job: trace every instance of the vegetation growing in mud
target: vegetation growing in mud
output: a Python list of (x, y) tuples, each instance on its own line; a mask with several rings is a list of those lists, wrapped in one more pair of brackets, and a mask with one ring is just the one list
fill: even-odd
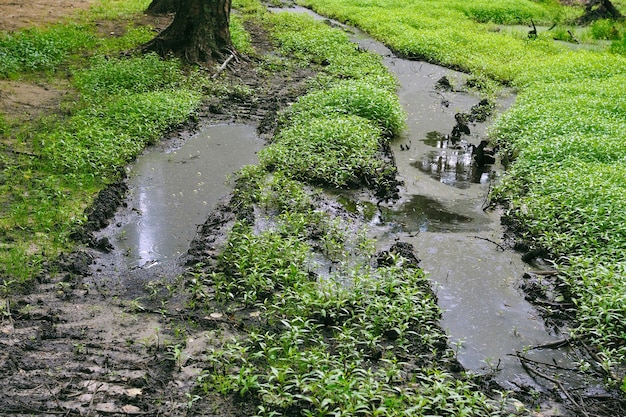
[[(363, 234), (353, 231), (359, 226), (334, 213), (317, 209), (318, 192), (280, 173), (270, 174), (260, 167), (248, 167), (239, 174), (238, 207), (253, 206), (262, 223), (240, 220), (234, 224), (213, 267), (199, 266), (193, 275), (192, 292), (203, 286), (215, 290), (201, 292), (202, 303), (195, 306), (232, 314), (240, 306), (245, 307), (244, 314), (256, 318), (245, 326), (246, 332), (210, 352), (207, 367), (198, 380), (197, 394), (204, 395), (216, 392), (241, 400), (249, 407), (245, 412), (260, 416), (283, 415), (407, 415), (499, 415), (504, 403), (487, 399), (470, 381), (452, 375), (459, 370), (446, 343), (446, 336), (438, 325), (440, 313), (428, 281), (413, 258), (400, 250), (392, 250), (374, 257), (373, 246)], [(310, 260), (321, 256), (330, 261), (331, 272)]]
[[(624, 148), (621, 143), (626, 135), (626, 109), (623, 92), (626, 79), (626, 58), (624, 54), (626, 31), (623, 21), (598, 21), (585, 28), (576, 28), (573, 22), (583, 13), (583, 8), (563, 8), (557, 2), (505, 1), (500, 2), (426, 1), (383, 1), (372, 3), (337, 0), (302, 0), (302, 4), (312, 7), (321, 13), (361, 27), (402, 55), (439, 63), (515, 86), (520, 94), (514, 108), (500, 117), (491, 131), (492, 138), (504, 149), (503, 156), (513, 162), (504, 180), (493, 194), (493, 198), (508, 205), (507, 218), (516, 225), (526, 244), (548, 250), (569, 284), (577, 309), (578, 328), (573, 331), (576, 336), (590, 340), (599, 351), (606, 369), (619, 385), (626, 381), (614, 365), (626, 363), (626, 305), (623, 255), (626, 249), (624, 202), (626, 178)], [(624, 12), (625, 4), (616, 0), (614, 4)], [(571, 48), (578, 42), (591, 48)], [(531, 23), (539, 26), (535, 34)], [(596, 40), (609, 40), (604, 45)], [(522, 28), (506, 25), (527, 25)], [(554, 40), (566, 40), (569, 45)]]
[(284, 415), (449, 415), (499, 415), (504, 405), (486, 398), (471, 381), (452, 373), (459, 370), (438, 323), (441, 316), (429, 283), (413, 258), (399, 251), (384, 252), (376, 259), (371, 242), (346, 219), (318, 208), (322, 199), (318, 189), (307, 186), (303, 182), (340, 188), (368, 184), (374, 189), (386, 165), (381, 156), (380, 144), (402, 128), (405, 119), (396, 99), (386, 88), (368, 86), (362, 81), (344, 81), (352, 75), (371, 71), (382, 86), (390, 84), (381, 62), (373, 67), (371, 55), (355, 50), (342, 33), (304, 15), (265, 16), (279, 44), (303, 60), (326, 61), (330, 70), (318, 78), (328, 89), (315, 88), (285, 112), (277, 135), (260, 156), (260, 165), (242, 170), (237, 181), (237, 205), (241, 211), (255, 212), (255, 220), (245, 217), (234, 224), (213, 266), (201, 266), (193, 273), (193, 281), (215, 290), (202, 292), (204, 304), (194, 306), (220, 310), (226, 315), (239, 305), (256, 318), (253, 325), (247, 325), (245, 333), (211, 352), (209, 366), (199, 378), (198, 392), (204, 396), (216, 391), (244, 402), (251, 408), (245, 412), (261, 416)]

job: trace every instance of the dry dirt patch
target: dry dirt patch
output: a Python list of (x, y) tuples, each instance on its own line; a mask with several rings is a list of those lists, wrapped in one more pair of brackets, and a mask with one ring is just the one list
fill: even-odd
[[(93, 0), (33, 0), (29, 1), (15, 0), (0, 0), (0, 31), (10, 32), (25, 28), (41, 26), (59, 21), (82, 9), (87, 9), (91, 4)], [(21, 120), (33, 119), (40, 115), (57, 107), (63, 93), (62, 89), (35, 83), (0, 80), (0, 113)]]
[(42, 85), (24, 82), (0, 80), (0, 113), (19, 120), (31, 120), (45, 112), (53, 111), (58, 105), (65, 92), (61, 89), (46, 85)]
[(71, 15), (77, 11), (87, 9), (91, 4), (93, 0), (33, 0), (29, 1), (17, 0), (0, 0), (0, 31), (14, 31), (25, 27), (40, 26), (49, 23), (53, 23)]

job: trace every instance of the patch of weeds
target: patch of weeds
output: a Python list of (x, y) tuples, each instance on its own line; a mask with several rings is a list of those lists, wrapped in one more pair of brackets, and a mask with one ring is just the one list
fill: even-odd
[(384, 168), (384, 164), (378, 156), (381, 131), (367, 120), (357, 116), (338, 116), (338, 117), (302, 119), (281, 131), (275, 139), (274, 143), (260, 152), (259, 156), (261, 165), (271, 171), (282, 171), (299, 180), (339, 188), (360, 186), (364, 183), (374, 183), (375, 179)]
[(76, 71), (73, 77), (73, 84), (81, 92), (84, 100), (99, 100), (103, 97), (109, 96), (148, 92), (156, 90), (171, 89), (181, 84), (186, 79), (181, 71), (181, 63), (177, 60), (163, 60), (157, 55), (152, 53), (128, 59), (112, 59), (101, 56), (97, 56), (92, 59), (89, 68)]
[(186, 121), (196, 108), (199, 101), (197, 94), (187, 90), (175, 90), (170, 92), (150, 92), (124, 96), (109, 102), (104, 106), (82, 110), (59, 127), (55, 131), (40, 137), (41, 151), (55, 169), (67, 173), (90, 173), (94, 175), (109, 177), (117, 172), (118, 167), (123, 165), (135, 157), (146, 144), (155, 142), (168, 128)]
[(475, 74), (468, 75), (465, 80), (465, 88), (469, 89), (470, 91), (474, 91), (484, 97), (494, 97), (501, 89), (503, 87), (492, 79), (485, 75), (480, 73), (473, 73)]
[(530, 22), (530, 19), (534, 19), (538, 22), (552, 22), (561, 11), (557, 8), (548, 8), (545, 3), (541, 4), (538, 2), (525, 2), (504, 0), (499, 2), (481, 1), (475, 1), (470, 4), (464, 3), (460, 6), (462, 2), (456, 1), (451, 3), (459, 7), (471, 18), (479, 22), (484, 23), (490, 22), (492, 23), (512, 25), (517, 24), (526, 24)]
[(586, 257), (576, 257), (568, 259), (569, 264), (562, 268), (575, 298), (575, 302), (578, 308), (577, 317), (579, 326), (572, 332), (577, 336), (589, 339), (601, 352), (602, 365), (607, 375), (611, 376), (613, 384), (619, 384), (620, 378), (624, 378), (622, 364), (626, 362), (626, 347), (624, 343), (624, 336), (626, 332), (626, 324), (623, 319), (626, 315), (626, 285), (623, 278), (626, 274), (626, 263), (622, 262), (608, 263), (600, 263), (594, 259)]
[(313, 207), (310, 195), (303, 187), (302, 183), (294, 180), (282, 172), (278, 171), (273, 175), (269, 177), (261, 187), (258, 202), (265, 212), (278, 215), (288, 213), (308, 213)]
[(373, 85), (394, 92), (397, 84), (394, 77), (385, 68), (379, 55), (361, 51), (356, 45), (348, 41), (347, 35), (343, 31), (315, 21), (312, 17), (301, 14), (284, 12), (271, 14), (265, 18), (270, 21), (272, 27), (271, 32), (283, 51), (296, 57), (307, 66), (310, 61), (324, 66), (324, 72), (334, 79), (354, 79), (359, 80), (365, 84)]
[(258, 235), (254, 235), (251, 227), (242, 223), (238, 223), (233, 227), (226, 245), (218, 260), (217, 271), (211, 276), (211, 280), (216, 289), (216, 301), (221, 302), (239, 300), (245, 304), (250, 305), (263, 300), (275, 292), (280, 290), (297, 282), (309, 280), (309, 276), (305, 266), (305, 261), (308, 250), (308, 246), (303, 242), (292, 237), (285, 237), (270, 231)]
[(621, 39), (615, 40), (612, 43), (610, 48), (610, 52), (626, 56), (626, 31), (625, 31)]
[(139, 13), (143, 13), (147, 8), (151, 1), (149, 0), (97, 0), (90, 8), (88, 12), (84, 12), (85, 18), (96, 20), (110, 20), (123, 19)]
[(56, 69), (69, 58), (71, 54), (75, 53), (84, 48), (93, 48), (96, 42), (95, 37), (89, 27), (83, 25), (69, 24), (67, 25), (56, 25), (46, 29), (34, 28), (12, 33), (0, 34), (0, 76), (4, 78), (24, 72), (47, 71), (52, 71)]
[(602, 19), (601, 20), (597, 20), (592, 23), (590, 28), (591, 34), (594, 39), (603, 40), (617, 40), (621, 39), (624, 34), (625, 25), (615, 21), (616, 20)]
[(251, 55), (255, 52), (251, 42), (250, 34), (246, 31), (244, 27), (242, 18), (235, 13), (231, 14), (230, 27), (230, 33), (232, 42), (235, 49), (237, 51), (244, 54)]
[(154, 30), (152, 28), (144, 26), (138, 27), (129, 27), (123, 36), (100, 39), (98, 49), (98, 53), (103, 54), (114, 54), (119, 52), (131, 50), (140, 46), (154, 38), (155, 34)]
[(284, 117), (295, 123), (300, 119), (350, 115), (359, 116), (369, 120), (380, 127), (384, 134), (391, 137), (399, 135), (405, 127), (405, 120), (406, 116), (395, 93), (384, 90), (362, 81), (347, 80), (338, 82), (326, 89), (312, 92), (302, 97), (284, 113)]
[(176, 60), (163, 60), (154, 53), (143, 56), (127, 59), (107, 59), (100, 56), (94, 58), (90, 69), (75, 71), (73, 83), (82, 94), (84, 108), (79, 110), (67, 120), (39, 138), (42, 153), (58, 171), (69, 173), (82, 172), (108, 176), (115, 172), (117, 168), (135, 157), (146, 144), (153, 143), (168, 129), (189, 119), (199, 104), (200, 96), (184, 85), (188, 79), (182, 72), (180, 62)]
[[(439, 312), (426, 279), (419, 269), (399, 269), (396, 265), (376, 270), (365, 268), (354, 271), (351, 284), (347, 287), (334, 281), (293, 283), (265, 302), (267, 327), (251, 331), (244, 340), (228, 343), (222, 348), (214, 349), (209, 356), (211, 367), (199, 377), (199, 387), (204, 393), (215, 390), (223, 394), (230, 394), (255, 405), (259, 416), (281, 415), (296, 413), (307, 416), (333, 414), (349, 416), (364, 415), (394, 416), (403, 415), (408, 411), (413, 415), (498, 415), (498, 405), (485, 398), (470, 382), (456, 380), (449, 374), (431, 367), (439, 360), (449, 354), (445, 350), (445, 335), (437, 326)], [(411, 364), (403, 361), (407, 354), (419, 354), (419, 361)]]

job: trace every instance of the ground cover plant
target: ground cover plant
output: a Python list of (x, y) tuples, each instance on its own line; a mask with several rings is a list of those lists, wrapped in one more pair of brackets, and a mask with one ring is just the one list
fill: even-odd
[(356, 46), (347, 40), (347, 35), (343, 32), (315, 22), (313, 18), (287, 13), (279, 13), (264, 17), (274, 28), (274, 35), (283, 52), (293, 54), (304, 62), (324, 63), (325, 67), (324, 75), (319, 76), (313, 83), (312, 91), (302, 97), (282, 115), (279, 133), (273, 138), (273, 143), (260, 154), (261, 164), (268, 169), (285, 171), (295, 178), (322, 185), (338, 188), (358, 187), (364, 183), (372, 185), (382, 195), (392, 190), (395, 168), (381, 158), (388, 139), (403, 129), (405, 115), (394, 93), (395, 83), (393, 77), (384, 70), (379, 57), (358, 50)]
[[(626, 305), (623, 301), (626, 285), (622, 271), (626, 241), (623, 212), (626, 180), (624, 166), (626, 155), (621, 144), (626, 133), (626, 111), (623, 92), (626, 70), (626, 61), (623, 54), (624, 23), (600, 21), (590, 27), (591, 37), (602, 39), (613, 37), (612, 43), (596, 50), (576, 49), (556, 41), (549, 27), (570, 24), (583, 13), (582, 9), (564, 9), (554, 2), (508, 1), (499, 2), (421, 1), (385, 1), (373, 3), (330, 0), (302, 0), (301, 4), (311, 7), (323, 14), (359, 26), (404, 56), (442, 64), (474, 74), (485, 76), (517, 88), (519, 97), (511, 110), (500, 117), (491, 131), (492, 139), (501, 145), (513, 165), (492, 197), (508, 206), (507, 217), (516, 224), (527, 244), (549, 250), (570, 285), (578, 311), (579, 326), (573, 334), (590, 339), (599, 351), (607, 369), (622, 385), (624, 374), (616, 374), (613, 365), (626, 363)], [(515, 33), (502, 25), (523, 24), (528, 28)], [(530, 33), (532, 23), (542, 27), (536, 34)], [(604, 282), (601, 290), (596, 282)]]
[[(374, 247), (363, 234), (353, 231), (358, 226), (330, 212), (317, 209), (320, 192), (279, 173), (271, 174), (259, 166), (243, 169), (238, 180), (237, 202), (240, 208), (253, 207), (262, 223), (239, 220), (233, 226), (213, 267), (194, 267), (192, 292), (198, 292), (198, 287), (214, 288), (216, 292), (200, 291), (202, 303), (195, 303), (194, 307), (234, 315), (239, 304), (256, 319), (245, 326), (247, 332), (211, 350), (205, 370), (198, 378), (196, 394), (207, 395), (216, 392), (247, 405), (246, 413), (260, 416), (283, 415), (417, 415), (504, 415), (504, 402), (489, 400), (471, 381), (453, 373), (458, 370), (444, 333), (438, 325), (440, 312), (428, 280), (415, 261), (393, 250), (375, 256)], [(334, 261), (335, 271), (327, 272), (318, 263), (321, 256)], [(334, 240), (333, 250), (326, 244)]]

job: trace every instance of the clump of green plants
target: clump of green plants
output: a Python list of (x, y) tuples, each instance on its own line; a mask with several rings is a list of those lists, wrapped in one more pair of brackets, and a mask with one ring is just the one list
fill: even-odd
[(272, 35), (285, 53), (294, 55), (304, 66), (311, 62), (324, 65), (324, 73), (330, 76), (331, 82), (346, 78), (359, 80), (365, 84), (376, 86), (394, 92), (396, 87), (396, 82), (393, 76), (385, 69), (380, 56), (362, 51), (354, 44), (348, 41), (347, 35), (342, 31), (315, 21), (312, 17), (301, 14), (289, 13), (276, 13), (265, 15), (265, 19), (272, 25)]
[(81, 96), (84, 106), (70, 117), (39, 136), (37, 140), (41, 152), (55, 170), (66, 173), (89, 173), (107, 178), (115, 174), (118, 168), (132, 159), (148, 144), (153, 143), (169, 128), (187, 120), (199, 104), (200, 95), (184, 85), (186, 79), (177, 60), (164, 60), (153, 54), (127, 59), (107, 59), (100, 57), (94, 58), (89, 69), (77, 71), (73, 81)]
[(602, 19), (593, 22), (590, 28), (591, 34), (594, 39), (603, 40), (616, 40), (620, 39), (623, 35), (624, 31), (624, 25), (617, 22), (613, 20), (606, 19)]
[(54, 169), (66, 173), (87, 173), (109, 179), (116, 174), (118, 168), (136, 157), (147, 144), (154, 143), (170, 128), (187, 120), (197, 107), (199, 102), (199, 95), (189, 90), (175, 90), (170, 92), (161, 91), (135, 94), (115, 99), (102, 106), (93, 107), (82, 110), (55, 130), (39, 137), (42, 155), (47, 158)]
[(147, 92), (157, 90), (172, 89), (180, 85), (185, 78), (181, 71), (181, 63), (177, 60), (163, 60), (157, 55), (152, 53), (141, 56), (133, 57), (129, 59), (113, 59), (102, 56), (94, 57), (87, 68), (78, 70), (74, 73), (73, 83), (82, 94), (82, 98), (86, 100), (99, 100), (103, 97)]
[(349, 42), (345, 33), (301, 14), (279, 13), (274, 16), (265, 16), (272, 28), (272, 33), (283, 51), (293, 55), (302, 62), (314, 62), (323, 65), (322, 75), (317, 76), (310, 93), (302, 97), (281, 116), (281, 129), (271, 145), (260, 154), (261, 163), (266, 169), (283, 171), (297, 179), (336, 188), (347, 188), (365, 185), (381, 190), (390, 188), (389, 179), (396, 171), (381, 158), (383, 147), (389, 137), (399, 134), (405, 126), (405, 115), (395, 94), (395, 80), (386, 70), (380, 59), (372, 54), (361, 51)]
[(519, 24), (529, 24), (531, 19), (533, 19), (538, 22), (548, 22), (557, 18), (561, 13), (560, 9), (546, 6), (537, 2), (509, 0), (502, 0), (497, 2), (487, 1), (474, 1), (470, 3), (464, 2), (454, 2), (454, 4), (459, 5), (464, 12), (471, 18), (482, 23), (493, 23), (510, 25)]
[(342, 116), (344, 117), (303, 119), (299, 122), (281, 131), (277, 136), (274, 143), (262, 151), (259, 156), (261, 164), (269, 170), (278, 170), (288, 173), (297, 179), (338, 188), (354, 187), (374, 178), (378, 170), (383, 169), (383, 162), (378, 158), (380, 130), (364, 119), (357, 116)]
[(236, 51), (240, 53), (249, 54), (253, 54), (254, 50), (252, 46), (250, 34), (245, 30), (244, 26), (244, 22), (241, 16), (235, 13), (231, 15), (230, 25), (230, 29), (231, 39)]
[[(200, 392), (217, 391), (225, 395), (232, 395), (257, 407), (255, 415), (264, 416), (292, 413), (299, 415), (325, 415), (330, 413), (348, 416), (369, 415), (389, 416), (406, 415), (407, 410), (417, 416), (469, 413), (476, 416), (499, 415), (499, 405), (478, 392), (471, 382), (457, 379), (439, 367), (451, 353), (446, 347), (444, 334), (437, 325), (440, 313), (427, 280), (421, 270), (402, 267), (402, 258), (396, 258), (396, 264), (374, 269), (363, 265), (349, 271), (346, 278), (334, 276), (326, 280), (312, 281), (292, 257), (293, 253), (286, 251), (284, 261), (294, 271), (300, 270), (301, 279), (280, 279), (284, 274), (276, 275), (282, 285), (264, 296), (263, 303), (256, 306), (262, 310), (261, 322), (266, 324), (250, 331), (243, 339), (226, 344), (223, 348), (213, 350), (209, 357), (211, 365), (198, 379)], [(251, 273), (260, 267), (256, 264), (246, 264)], [(408, 357), (420, 358), (410, 365), (403, 360)], [(251, 282), (243, 286), (256, 291), (256, 283)]]
[(611, 52), (625, 56), (626, 56), (626, 31), (625, 31), (621, 39), (615, 40), (612, 43), (610, 49)]
[(308, 279), (308, 273), (304, 267), (307, 253), (307, 246), (297, 238), (288, 237), (269, 231), (257, 235), (253, 234), (250, 226), (243, 223), (237, 223), (232, 229), (227, 243), (219, 258), (217, 268), (218, 272), (211, 275), (211, 280), (216, 289), (216, 301), (221, 302), (232, 300), (240, 301), (248, 305), (264, 300), (274, 293), (294, 284)]
[(84, 48), (94, 48), (96, 39), (90, 28), (84, 25), (72, 24), (62, 24), (43, 29), (35, 28), (13, 33), (6, 33), (0, 34), (0, 76), (4, 77), (15, 76), (19, 73), (41, 71), (53, 71), (73, 54)]
[(405, 127), (406, 116), (394, 92), (384, 90), (362, 81), (348, 80), (338, 82), (326, 89), (312, 92), (304, 96), (288, 109), (284, 116), (291, 121), (302, 119), (349, 115), (355, 115), (369, 120), (380, 127), (387, 136), (398, 136)]

